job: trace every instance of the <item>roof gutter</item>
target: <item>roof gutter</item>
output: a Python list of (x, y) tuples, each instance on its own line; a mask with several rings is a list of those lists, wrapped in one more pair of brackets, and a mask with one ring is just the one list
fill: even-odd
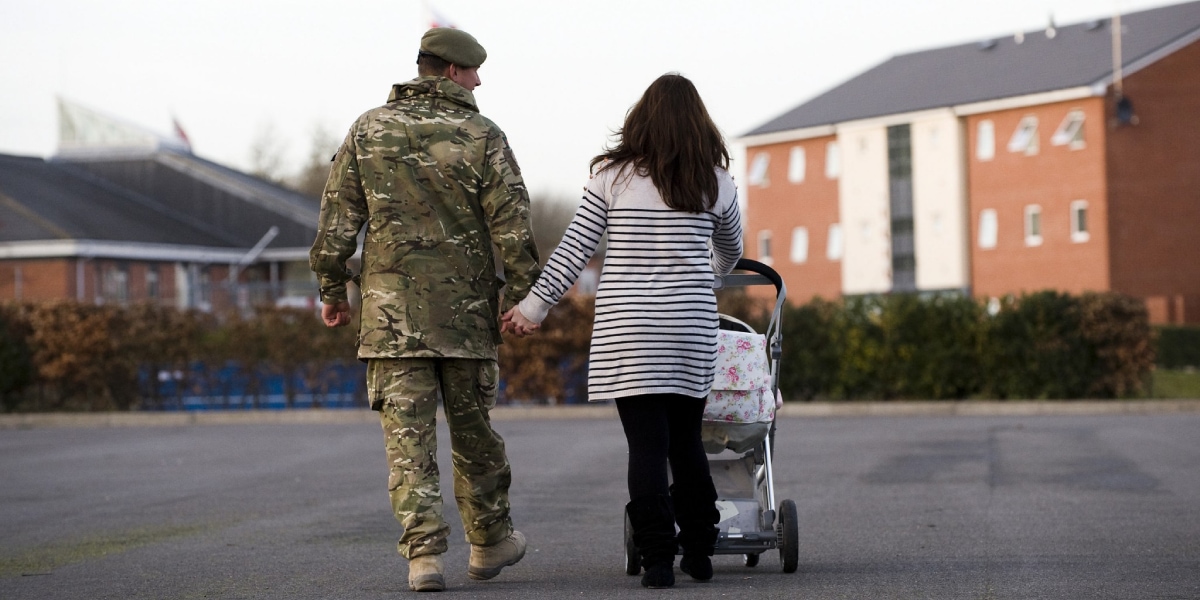
[[(50, 240), (46, 241), (25, 241), (0, 243), (0, 259), (88, 258), (104, 258), (113, 259), (221, 264), (237, 264), (247, 256), (247, 248), (221, 248), (127, 242), (116, 242), (92, 240)], [(259, 258), (267, 261), (307, 259), (308, 248), (280, 248), (272, 251), (263, 251)]]
[(899, 113), (849, 120), (831, 124), (745, 136), (736, 140), (749, 148), (779, 143), (798, 141), (833, 135), (844, 128), (856, 128), (872, 125), (888, 125), (911, 122), (949, 111), (959, 117), (998, 111), (1022, 108), (1105, 95), (1109, 81), (1103, 80), (1096, 84), (985, 101)]
[(1081, 86), (1052, 91), (959, 105), (950, 108), (958, 116), (966, 116), (990, 112), (1001, 111), (1075, 100), (1104, 95), (1107, 89), (1106, 85), (1099, 85)]

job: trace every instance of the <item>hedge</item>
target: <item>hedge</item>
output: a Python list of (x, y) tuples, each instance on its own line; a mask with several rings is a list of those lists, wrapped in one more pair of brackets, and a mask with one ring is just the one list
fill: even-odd
[(1175, 369), (1200, 368), (1200, 326), (1161, 326), (1157, 328), (1158, 341), (1157, 366), (1168, 369)]
[[(330, 364), (354, 362), (356, 332), (351, 328), (326, 329), (312, 310), (266, 307), (257, 309), (253, 315), (217, 315), (149, 305), (124, 307), (60, 302), (9, 305), (0, 307), (0, 398), (6, 411), (91, 411), (170, 407), (180, 399), (161, 397), (157, 373), (178, 373), (182, 378), (174, 387), (180, 395), (193, 388), (215, 389), (215, 379), (232, 364), (244, 375), (254, 399), (262, 392), (254, 387), (263, 374), (286, 374), (283, 380), (290, 388), (298, 377), (312, 390), (327, 389), (327, 383), (321, 380)], [(295, 389), (284, 390), (289, 404), (294, 399)]]
[[(779, 387), (787, 400), (1020, 399), (1117, 398), (1139, 395), (1154, 363), (1156, 338), (1143, 303), (1121, 294), (1039, 292), (1005, 300), (991, 313), (981, 301), (959, 295), (883, 295), (785, 306), (782, 317), (783, 349)], [(151, 306), (114, 307), (63, 303), (0, 306), (0, 396), (5, 410), (119, 410), (170, 406), (177, 398), (164, 398), (146, 373), (181, 372), (194, 379), (215, 378), (219, 369), (236, 364), (252, 389), (263, 373), (297, 374), (308, 389), (322, 389), (328, 365), (355, 362), (355, 328), (327, 329), (310, 309), (262, 308), (252, 316), (206, 314)], [(591, 298), (568, 298), (552, 311), (536, 335), (521, 339), (507, 338), (499, 351), (504, 401), (563, 402), (583, 400), (593, 309)], [(1177, 327), (1157, 329), (1166, 367), (1200, 364), (1200, 328)], [(734, 290), (719, 295), (722, 311), (764, 331), (767, 320), (766, 305)], [(285, 389), (289, 402), (296, 390)]]

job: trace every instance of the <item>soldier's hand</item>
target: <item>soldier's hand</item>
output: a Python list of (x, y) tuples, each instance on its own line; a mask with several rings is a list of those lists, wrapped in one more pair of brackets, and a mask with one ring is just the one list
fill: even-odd
[(322, 320), (327, 327), (339, 327), (347, 325), (350, 321), (350, 307), (348, 302), (345, 301), (334, 304), (323, 304), (321, 314)]

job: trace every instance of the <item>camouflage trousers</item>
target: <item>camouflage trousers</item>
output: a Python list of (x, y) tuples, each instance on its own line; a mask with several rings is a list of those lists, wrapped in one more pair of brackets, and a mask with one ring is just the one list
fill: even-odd
[(489, 410), (495, 407), (499, 369), (495, 360), (405, 358), (401, 359), (369, 359), (367, 375), (368, 391), (373, 409), (379, 410), (390, 470), (388, 489), (394, 514), (404, 529), (397, 548), (405, 558), (446, 552), (450, 528), (443, 519), (443, 504), (437, 460), (436, 407), (440, 396), (451, 439), (454, 492), (467, 542), (478, 546), (497, 543), (512, 533), (508, 496), (511, 474), (503, 439), (491, 428)]

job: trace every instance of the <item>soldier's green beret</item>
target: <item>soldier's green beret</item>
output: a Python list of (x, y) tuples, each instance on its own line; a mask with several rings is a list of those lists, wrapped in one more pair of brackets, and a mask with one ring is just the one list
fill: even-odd
[(440, 27), (428, 30), (422, 37), (420, 49), (422, 53), (432, 54), (460, 67), (471, 68), (480, 66), (486, 59), (486, 52), (474, 37), (464, 31), (451, 28)]

